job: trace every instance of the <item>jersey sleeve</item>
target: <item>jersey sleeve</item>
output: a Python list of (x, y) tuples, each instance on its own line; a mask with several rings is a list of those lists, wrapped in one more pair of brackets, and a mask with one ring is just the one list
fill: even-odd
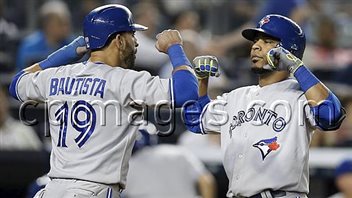
[(53, 69), (48, 69), (40, 71), (33, 73), (25, 73), (21, 76), (19, 78), (16, 85), (16, 92), (17, 96), (20, 101), (31, 100), (35, 100), (40, 102), (44, 102), (47, 98), (48, 88), (48, 81), (50, 77), (55, 72), (57, 68), (51, 68)]
[(227, 116), (228, 116), (225, 110), (225, 106), (227, 103), (227, 93), (226, 93), (221, 96), (218, 96), (217, 99), (212, 101), (205, 106), (201, 114), (200, 119), (201, 120), (200, 124), (201, 132), (204, 134), (211, 132), (216, 132), (220, 133), (221, 129), (221, 126), (225, 124), (227, 120)]
[(162, 79), (156, 76), (152, 76), (147, 72), (144, 71), (140, 72), (130, 70), (127, 71), (122, 80), (121, 83), (120, 95), (124, 104), (128, 104), (133, 101), (138, 103), (140, 103), (136, 101), (143, 101), (147, 105), (155, 105), (159, 102), (164, 100), (170, 102), (171, 100), (171, 92), (169, 88), (170, 84), (169, 79)]

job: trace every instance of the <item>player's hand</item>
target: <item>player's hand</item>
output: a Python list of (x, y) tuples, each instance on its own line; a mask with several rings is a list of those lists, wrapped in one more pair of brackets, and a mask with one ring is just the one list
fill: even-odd
[(75, 50), (78, 57), (80, 58), (84, 56), (88, 51), (87, 46), (86, 48), (86, 43), (83, 36), (80, 36), (78, 37), (71, 42), (68, 46), (72, 46)]
[(159, 52), (167, 53), (168, 48), (173, 45), (176, 44), (182, 44), (183, 43), (182, 38), (178, 30), (164, 30), (163, 32), (159, 33), (156, 37), (157, 40), (155, 45)]
[(199, 79), (209, 78), (209, 76), (213, 76), (218, 77), (220, 76), (219, 68), (219, 64), (217, 58), (214, 56), (206, 55), (204, 56), (199, 56), (195, 57), (193, 61), (194, 65), (194, 69), (197, 77)]
[(267, 54), (267, 58), (268, 64), (265, 69), (274, 70), (286, 70), (290, 72), (290, 73), (294, 73), (296, 69), (304, 64), (301, 60), (292, 54), (292, 53), (280, 46), (270, 50)]

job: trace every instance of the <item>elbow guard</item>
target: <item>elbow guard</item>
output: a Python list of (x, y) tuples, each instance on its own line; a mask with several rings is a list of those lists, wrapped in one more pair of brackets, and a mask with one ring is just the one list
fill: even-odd
[(184, 105), (183, 112), (182, 112), (185, 125), (188, 130), (194, 133), (202, 133), (201, 131), (200, 124), (201, 120), (200, 119), (201, 114), (204, 108), (210, 101), (210, 99), (208, 95), (201, 97), (197, 100), (199, 101), (190, 101)]
[(336, 130), (339, 128), (342, 122), (345, 117), (346, 112), (345, 111), (342, 107), (340, 102), (336, 96), (332, 93), (330, 92), (328, 98), (318, 105), (311, 108), (313, 112), (314, 117), (318, 127), (325, 131)]

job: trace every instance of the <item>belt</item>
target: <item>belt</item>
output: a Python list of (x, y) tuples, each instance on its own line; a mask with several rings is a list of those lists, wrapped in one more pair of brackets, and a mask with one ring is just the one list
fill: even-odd
[(124, 190), (123, 185), (119, 184), (121, 183), (113, 184), (108, 184), (97, 182), (95, 182), (87, 180), (80, 179), (70, 178), (63, 178), (59, 177), (61, 178), (55, 177), (48, 177), (52, 180), (68, 180), (77, 181), (88, 182), (97, 184), (102, 185), (109, 187), (113, 187), (113, 189), (117, 190), (120, 194)]
[(249, 197), (250, 198), (277, 198), (286, 196), (286, 192), (284, 191), (279, 190), (275, 191), (269, 190), (265, 190), (267, 191), (262, 191), (262, 192)]

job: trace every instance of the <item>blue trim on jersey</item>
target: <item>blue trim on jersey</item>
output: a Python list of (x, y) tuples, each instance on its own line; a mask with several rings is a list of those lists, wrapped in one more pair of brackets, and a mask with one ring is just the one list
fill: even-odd
[(178, 70), (172, 75), (174, 99), (175, 103), (175, 107), (181, 107), (188, 101), (193, 100), (197, 100), (198, 98), (198, 84), (197, 80), (193, 74), (190, 71), (186, 70)]
[(17, 73), (13, 78), (9, 87), (9, 92), (11, 96), (17, 100), (22, 101), (20, 98), (18, 93), (17, 90), (18, 83), (19, 81), (25, 73), (24, 71), (21, 71)]
[(169, 79), (169, 87), (170, 93), (171, 105), (171, 109), (174, 109), (175, 105), (174, 96), (173, 81), (172, 79)]
[(112, 190), (109, 186), (107, 193), (106, 198), (112, 198)]
[(203, 111), (202, 111), (199, 120), (200, 118), (200, 126), (201, 132), (202, 134), (206, 134), (206, 132), (204, 128), (202, 120), (202, 116), (204, 115), (204, 111), (205, 113), (210, 103), (209, 103), (204, 107)]
[(182, 45), (178, 44), (174, 44), (168, 48), (168, 55), (172, 64), (173, 68), (179, 67), (180, 66), (187, 65), (191, 67), (192, 67), (192, 65), (185, 54), (184, 49), (183, 51)]
[(320, 82), (318, 78), (310, 71), (304, 66), (300, 66), (294, 73), (294, 75), (300, 85), (301, 89), (305, 92), (312, 87)]
[(342, 122), (342, 121), (345, 117), (345, 113), (338, 98), (331, 92), (330, 91), (328, 96), (323, 102), (318, 105), (311, 108), (313, 112), (314, 117), (318, 127), (326, 131), (333, 130), (335, 130), (339, 128)]
[(39, 65), (43, 70), (48, 68), (61, 66), (64, 65), (71, 63), (79, 58), (77, 54), (76, 49), (81, 46), (85, 46), (85, 42), (83, 37), (81, 35), (69, 44), (59, 49), (51, 54), (44, 60), (39, 63)]
[(208, 95), (206, 95), (199, 98), (198, 101), (191, 101), (184, 106), (183, 116), (186, 128), (190, 131), (194, 133), (203, 133), (201, 127), (201, 120), (200, 118), (205, 106), (210, 102), (210, 99)]

